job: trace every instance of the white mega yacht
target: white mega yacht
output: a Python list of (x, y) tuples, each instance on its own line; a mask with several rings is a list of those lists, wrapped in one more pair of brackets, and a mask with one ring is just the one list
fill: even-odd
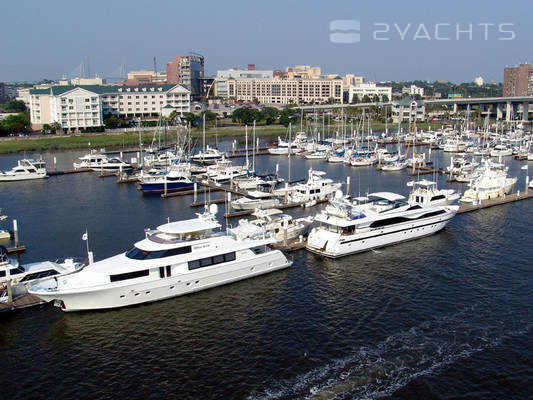
[(138, 242), (127, 252), (90, 264), (79, 272), (57, 279), (57, 285), (48, 281), (32, 287), (29, 292), (46, 301), (52, 301), (64, 311), (107, 309), (133, 305), (165, 299), (198, 291), (252, 277), (288, 267), (292, 264), (281, 251), (269, 249), (268, 245), (276, 241), (263, 230), (246, 233), (229, 230), (225, 233), (214, 233), (221, 226), (215, 218), (216, 206), (212, 205), (210, 212), (199, 214), (197, 218), (168, 223), (160, 226), (155, 230), (146, 232), (146, 238)]
[(449, 221), (457, 212), (460, 206), (427, 206), (405, 202), (404, 197), (394, 193), (381, 192), (371, 194), (363, 198), (358, 198), (353, 201), (337, 198), (328, 207), (315, 217), (315, 223), (320, 223), (309, 234), (307, 245), (308, 250), (321, 255), (334, 258), (385, 246), (432, 234), (444, 228)]
[(46, 167), (46, 163), (42, 160), (23, 159), (17, 162), (17, 166), (13, 167), (10, 171), (0, 172), (0, 181), (12, 181), (29, 180), (46, 178), (48, 177)]

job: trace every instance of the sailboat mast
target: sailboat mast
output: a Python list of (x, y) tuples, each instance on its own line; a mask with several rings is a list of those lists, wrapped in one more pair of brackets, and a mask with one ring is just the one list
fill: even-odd
[(253, 144), (252, 165), (252, 169), (255, 173), (255, 154), (257, 150), (256, 147), (256, 122), (254, 119), (253, 124)]

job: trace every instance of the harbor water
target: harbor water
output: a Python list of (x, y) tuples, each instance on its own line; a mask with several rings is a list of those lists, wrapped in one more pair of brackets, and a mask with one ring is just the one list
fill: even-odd
[[(533, 201), (525, 200), (456, 216), (443, 231), (433, 236), (338, 259), (325, 259), (302, 250), (290, 254), (294, 262), (290, 269), (189, 295), (134, 307), (96, 312), (65, 313), (50, 305), (0, 315), (0, 364), (3, 399), (48, 398), (307, 399), (528, 399), (533, 385), (533, 258), (532, 243)], [(86, 255), (86, 243), (80, 238), (87, 229), (89, 246), (97, 261), (126, 250), (144, 237), (144, 230), (172, 220), (191, 218), (202, 209), (189, 208), (192, 196), (165, 198), (143, 195), (134, 184), (117, 184), (114, 177), (100, 178), (97, 173), (80, 173), (33, 181), (0, 184), (0, 208), (10, 217), (1, 228), (7, 229), (12, 218), (17, 218), (21, 241), (29, 250), (20, 257), (22, 263)], [(309, 167), (328, 172), (329, 177), (345, 182), (350, 175), (352, 195), (386, 190), (408, 195), (408, 171), (380, 172), (373, 167), (353, 167), (291, 157), (291, 179), (305, 179)], [(72, 169), (72, 164), (84, 151), (43, 152), (49, 171)], [(282, 176), (288, 176), (287, 156), (257, 156), (257, 170), (274, 172), (278, 162)], [(509, 175), (518, 177), (517, 189), (523, 191), (526, 173), (518, 162), (508, 157)], [(449, 165), (450, 155), (435, 150), (431, 158), (437, 168)], [(21, 154), (0, 156), (0, 170), (10, 169)], [(446, 182), (446, 176), (437, 176), (440, 186), (465, 191), (466, 185)], [(295, 216), (318, 212), (322, 206), (286, 210)], [(220, 198), (222, 193), (212, 193), (211, 198)]]

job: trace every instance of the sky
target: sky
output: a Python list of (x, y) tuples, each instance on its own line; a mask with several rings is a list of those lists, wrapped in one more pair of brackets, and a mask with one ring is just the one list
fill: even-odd
[[(34, 81), (45, 78), (54, 79), (79, 75), (81, 62), (87, 64), (91, 74), (106, 78), (118, 76), (120, 65), (124, 64), (126, 70), (153, 69), (153, 56), (160, 71), (175, 56), (195, 52), (205, 56), (205, 75), (214, 75), (219, 68), (244, 67), (249, 63), (255, 63), (257, 69), (282, 69), (294, 65), (320, 66), (323, 73), (363, 75), (369, 81), (442, 80), (457, 82), (469, 82), (479, 75), (487, 81), (503, 81), (503, 67), (524, 62), (533, 63), (533, 3), (529, 0), (502, 1), (454, 0), (439, 1), (423, 0), (390, 1), (386, 0), (316, 1), (312, 0), (222, 1), (159, 0), (151, 2), (136, 0), (48, 1), (6, 0), (2, 4), (0, 82)], [(359, 34), (359, 42), (337, 43), (331, 40), (330, 33), (344, 33), (337, 30), (330, 32), (330, 21), (348, 21), (348, 40)], [(461, 32), (457, 38), (457, 23)]]

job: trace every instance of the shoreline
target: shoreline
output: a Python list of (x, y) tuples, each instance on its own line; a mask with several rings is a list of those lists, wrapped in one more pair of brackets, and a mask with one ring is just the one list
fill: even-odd
[[(100, 133), (88, 133), (73, 135), (41, 135), (18, 137), (20, 136), (4, 137), (0, 138), (0, 154), (10, 154), (28, 151), (67, 150), (93, 148), (104, 148), (115, 149), (134, 146), (139, 144), (139, 131), (129, 131), (119, 130)], [(223, 139), (231, 137), (244, 141), (245, 135), (245, 126), (226, 126), (216, 128), (211, 127), (206, 130), (206, 138), (212, 140), (217, 136)], [(284, 137), (289, 129), (281, 125), (256, 126), (256, 137), (266, 138), (276, 140), (278, 136)], [(150, 144), (157, 133), (155, 130), (143, 130), (142, 135), (143, 144)], [(439, 128), (447, 123), (437, 123), (432, 122), (419, 124), (420, 129), (434, 128)], [(195, 128), (191, 131), (192, 141), (201, 140), (202, 130)], [(371, 125), (374, 132), (385, 131), (385, 123), (376, 123)], [(171, 138), (177, 133), (177, 127), (172, 127), (167, 130), (167, 136)], [(338, 125), (334, 125), (329, 128), (331, 133), (340, 130)], [(248, 129), (249, 141), (252, 137), (252, 129), (249, 125)], [(388, 124), (391, 131), (396, 129), (396, 125)], [(293, 130), (293, 134), (298, 130), (297, 126)]]

